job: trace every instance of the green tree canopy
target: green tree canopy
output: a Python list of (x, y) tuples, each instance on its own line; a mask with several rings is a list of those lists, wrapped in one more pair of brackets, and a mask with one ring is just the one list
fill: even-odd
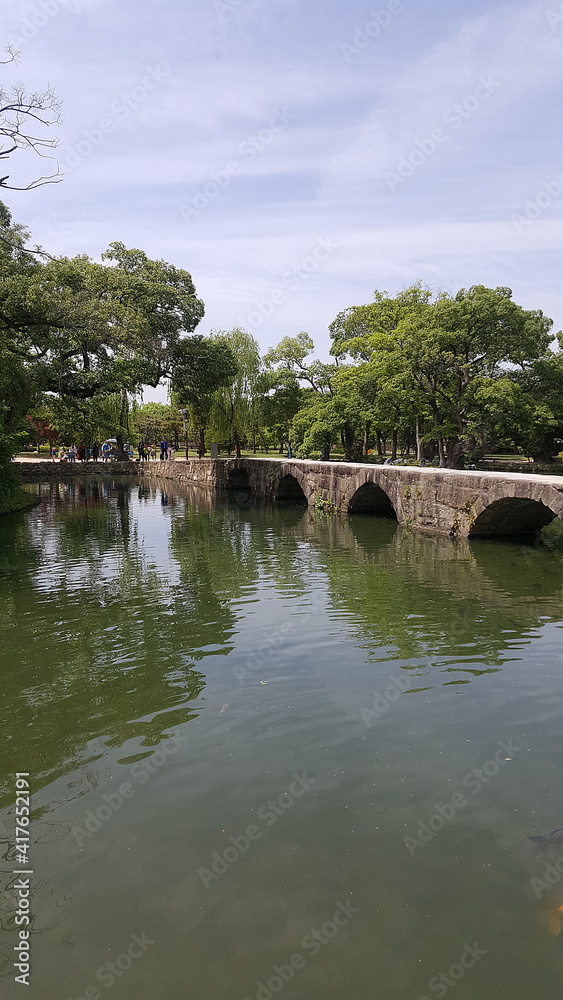
[(205, 433), (214, 401), (214, 395), (220, 388), (231, 384), (238, 372), (237, 362), (231, 348), (222, 338), (205, 338), (200, 334), (180, 340), (176, 346), (171, 366), (172, 376), (171, 387), (176, 396), (181, 407), (185, 407), (198, 435), (198, 451), (201, 458), (205, 453)]
[(438, 445), (441, 463), (455, 467), (462, 466), (465, 454), (475, 450), (478, 444), (472, 427), (472, 412), (476, 380), (505, 378), (508, 371), (522, 371), (533, 361), (547, 356), (552, 337), (550, 333), (552, 322), (539, 310), (525, 310), (512, 301), (512, 291), (507, 288), (490, 289), (480, 286), (460, 290), (454, 297), (443, 293), (433, 298), (428, 290), (415, 286), (392, 298), (384, 292), (376, 292), (374, 302), (369, 305), (351, 308), (340, 314), (331, 326), (333, 353), (339, 356), (347, 354), (366, 363), (372, 368), (378, 386), (382, 392), (391, 385), (401, 389), (412, 402), (417, 415), (432, 420), (432, 434)]
[(213, 430), (219, 438), (230, 440), (238, 457), (241, 453), (241, 445), (248, 433), (255, 433), (259, 423), (258, 391), (261, 368), (261, 357), (258, 343), (249, 333), (236, 327), (229, 331), (213, 331), (212, 336), (216, 343), (224, 345), (234, 357), (236, 365), (236, 373), (233, 379), (219, 387), (214, 396), (212, 415)]

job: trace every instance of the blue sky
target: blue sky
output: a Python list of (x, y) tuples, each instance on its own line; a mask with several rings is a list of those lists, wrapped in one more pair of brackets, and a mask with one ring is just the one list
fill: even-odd
[[(147, 0), (142, 4), (127, 0), (4, 0), (4, 38), (22, 51), (19, 67), (2, 67), (5, 85), (20, 80), (39, 90), (49, 81), (63, 99), (64, 117), (57, 156), (65, 175), (63, 183), (5, 196), (15, 218), (30, 227), (34, 239), (54, 254), (86, 253), (95, 258), (115, 239), (190, 270), (207, 310), (199, 332), (244, 325), (265, 348), (306, 329), (323, 357), (329, 348), (328, 325), (342, 308), (370, 301), (375, 288), (394, 292), (418, 280), (448, 292), (477, 283), (512, 287), (516, 302), (552, 316), (555, 332), (563, 326), (561, 267), (563, 224), (563, 160), (560, 119), (563, 72), (563, 0), (503, 4), (400, 0), (340, 3), (332, 0)], [(9, 163), (12, 179), (30, 180), (36, 165), (23, 153)]]

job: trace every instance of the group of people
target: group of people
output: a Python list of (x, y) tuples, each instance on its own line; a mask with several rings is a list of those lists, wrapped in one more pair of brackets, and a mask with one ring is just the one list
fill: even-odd
[[(63, 447), (59, 448), (53, 447), (51, 451), (51, 459), (73, 463), (77, 461), (84, 462), (101, 460), (105, 462), (117, 459), (117, 450), (114, 442), (106, 441), (100, 446), (97, 442), (90, 446), (81, 445), (77, 446), (73, 443), (67, 448)], [(157, 456), (157, 447), (141, 439), (137, 447), (139, 461), (155, 460)], [(175, 452), (168, 440), (162, 439), (159, 444), (161, 461), (175, 460)], [(132, 458), (134, 453), (130, 445), (125, 443), (124, 448), (127, 455)]]
[[(151, 459), (156, 459), (156, 448), (141, 439), (137, 447), (139, 457), (139, 461), (147, 461)], [(160, 461), (175, 460), (175, 452), (173, 448), (165, 438), (159, 442), (160, 456)]]
[[(59, 459), (59, 461), (73, 463), (77, 461), (84, 462), (101, 460), (107, 462), (117, 457), (117, 452), (112, 443), (107, 441), (100, 446), (98, 443), (88, 446), (82, 444), (77, 446), (73, 443), (67, 448), (51, 448), (51, 456), (53, 460)], [(132, 455), (129, 445), (125, 445), (125, 450)]]
[[(52, 460), (58, 459), (62, 462), (66, 462), (75, 463), (77, 460), (83, 462), (92, 461), (98, 461), (105, 446), (102, 444), (102, 448), (96, 443), (91, 446), (80, 445), (77, 447), (74, 443), (68, 448), (52, 448), (51, 453)], [(109, 458), (109, 450), (110, 446), (108, 445), (106, 450), (105, 461)]]

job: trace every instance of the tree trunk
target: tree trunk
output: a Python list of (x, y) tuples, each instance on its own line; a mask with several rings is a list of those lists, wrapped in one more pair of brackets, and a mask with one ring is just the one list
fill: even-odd
[(378, 429), (376, 433), (377, 437), (377, 447), (378, 455), (382, 457), (384, 453), (382, 445), (382, 441), (381, 434), (379, 430)]
[(202, 425), (199, 430), (198, 449), (198, 458), (202, 459), (205, 455), (205, 429)]
[(269, 452), (269, 448), (266, 442), (265, 438), (263, 434), (259, 434), (262, 442), (263, 451), (264, 450), (267, 455)]
[(465, 453), (463, 449), (464, 442), (459, 440), (459, 438), (453, 438), (448, 440), (447, 455), (447, 468), (463, 470), (465, 463)]
[(438, 448), (439, 462), (440, 468), (446, 468), (446, 458), (444, 442), (442, 434), (442, 429), (439, 416), (439, 412), (437, 406), (433, 405), (432, 409), (433, 413), (433, 422), (436, 433), (436, 440)]
[(396, 429), (393, 429), (392, 434), (392, 459), (395, 460), (397, 459), (398, 431)]
[(369, 447), (370, 424), (368, 420), (365, 425), (364, 431), (363, 444), (363, 453), (366, 457)]
[(345, 461), (354, 462), (361, 458), (358, 454), (359, 446), (353, 430), (349, 426), (345, 426), (341, 433)]
[(443, 438), (438, 437), (437, 441), (439, 461), (439, 468), (446, 468), (446, 460), (444, 442)]
[(127, 391), (123, 387), (121, 390), (121, 399), (119, 423), (121, 425), (116, 433), (117, 447), (117, 461), (129, 461), (129, 457), (124, 450), (124, 440), (125, 434), (129, 432), (128, 421), (128, 414), (129, 413)]
[(423, 451), (423, 444), (421, 439), (420, 430), (420, 426), (419, 417), (417, 414), (416, 419), (415, 427), (416, 443), (416, 460), (419, 465), (424, 458)]
[(182, 415), (184, 429), (185, 441), (185, 455), (186, 461), (189, 457), (189, 418), (188, 411), (184, 411)]
[(532, 453), (533, 462), (549, 464), (554, 463), (554, 457), (553, 453), (555, 450), (555, 433), (548, 433), (544, 435), (543, 440), (537, 444)]
[(465, 468), (465, 459), (470, 452), (474, 452), (477, 448), (477, 440), (473, 437), (465, 438), (453, 438), (448, 441), (447, 464), (448, 468), (461, 470)]

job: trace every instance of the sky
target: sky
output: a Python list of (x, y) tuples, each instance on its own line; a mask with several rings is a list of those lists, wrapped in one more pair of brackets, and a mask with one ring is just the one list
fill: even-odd
[[(114, 239), (190, 271), (206, 311), (197, 332), (244, 327), (264, 350), (305, 329), (313, 338), (318, 357), (329, 356), (329, 325), (342, 309), (371, 301), (375, 288), (393, 294), (417, 281), (450, 294), (475, 284), (511, 287), (516, 302), (528, 309), (540, 309), (554, 320), (553, 333), (563, 328), (562, 242), (563, 232), (563, 157), (560, 116), (563, 75), (563, 0), (498, 3), (480, 0), (392, 0), (367, 3), (356, 0), (181, 0), (3, 0), (3, 39), (20, 49), (20, 64), (1, 67), (4, 88), (21, 80), (30, 91), (52, 86), (62, 99), (64, 117), (55, 154), (64, 180), (32, 191), (2, 193), (15, 219), (30, 228), (33, 240), (54, 255), (86, 254), (96, 260)], [(10, 182), (24, 185), (51, 165), (22, 151), (9, 159)]]

